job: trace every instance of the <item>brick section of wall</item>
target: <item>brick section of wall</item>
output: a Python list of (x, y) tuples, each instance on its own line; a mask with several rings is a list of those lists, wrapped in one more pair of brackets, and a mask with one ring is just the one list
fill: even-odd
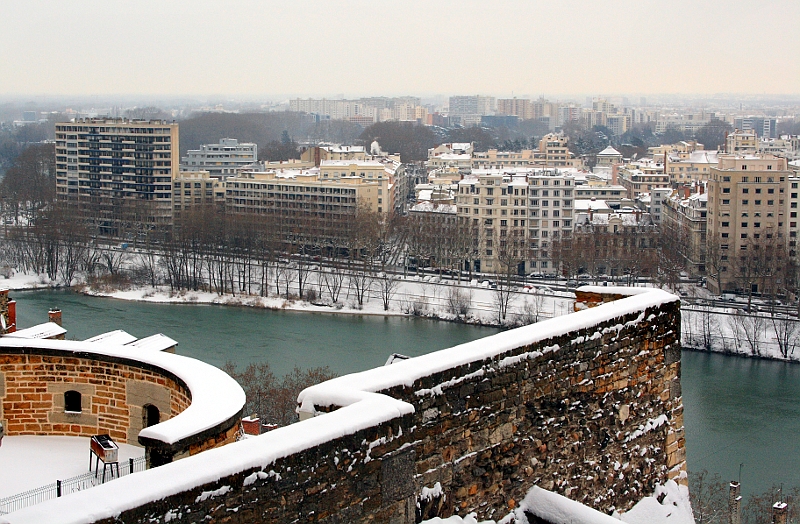
[[(6, 386), (1, 399), (3, 417), (7, 420), (6, 435), (52, 435), (85, 436), (106, 433), (119, 442), (139, 445), (135, 435), (130, 435), (128, 429), (135, 420), (141, 429), (142, 419), (142, 406), (135, 397), (127, 395), (130, 384), (146, 383), (163, 391), (167, 401), (157, 406), (162, 410), (162, 421), (173, 417), (187, 408), (191, 401), (187, 391), (173, 380), (150, 370), (114, 362), (107, 362), (85, 358), (23, 354), (0, 354), (0, 371)], [(82, 408), (81, 413), (64, 412), (64, 391), (73, 390), (81, 392)]]
[[(9, 308), (8, 304), (10, 299), (8, 290), (4, 289), (0, 289), (0, 316), (2, 316), (7, 327), (11, 326), (11, 319), (9, 313)], [(0, 335), (7, 333), (8, 329), (3, 330), (2, 324), (0, 324)]]
[[(263, 470), (248, 470), (122, 513), (116, 518), (99, 522), (165, 522), (176, 517), (178, 522), (227, 522), (413, 523), (425, 518), (477, 511), (480, 518), (500, 518), (514, 508), (532, 486), (538, 485), (605, 512), (627, 509), (652, 491), (654, 484), (672, 478), (685, 483), (683, 415), (680, 387), (680, 302), (673, 302), (507, 352), (491, 360), (476, 362), (420, 379), (411, 386), (381, 392), (414, 404), (417, 412), (275, 461)], [(445, 496), (418, 500), (422, 487), (432, 487), (439, 481)]]

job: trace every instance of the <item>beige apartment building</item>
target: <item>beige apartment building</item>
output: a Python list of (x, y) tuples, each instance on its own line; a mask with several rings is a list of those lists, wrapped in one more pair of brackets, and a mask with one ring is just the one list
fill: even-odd
[(172, 196), (173, 210), (173, 218), (176, 223), (184, 217), (187, 211), (202, 207), (206, 208), (213, 207), (219, 210), (224, 210), (225, 200), (225, 187), (224, 182), (207, 171), (183, 171), (173, 176), (173, 192)]
[(474, 233), (473, 244), (477, 256), (471, 261), (475, 271), (502, 273), (509, 270), (508, 264), (513, 263), (516, 267), (510, 270), (521, 275), (530, 272), (553, 274), (559, 269), (553, 265), (550, 245), (557, 237), (572, 231), (574, 216), (574, 177), (554, 169), (491, 170), (475, 173), (459, 181), (456, 199), (456, 211), (459, 219), (470, 224)]
[(680, 240), (678, 247), (684, 260), (689, 274), (693, 276), (706, 275), (706, 261), (708, 210), (708, 194), (704, 192), (704, 185), (698, 185), (698, 192), (690, 193), (685, 187), (675, 191), (664, 201), (662, 217), (662, 223), (664, 228), (674, 233)]
[(243, 173), (225, 180), (225, 210), (230, 213), (261, 215), (276, 215), (292, 218), (310, 217), (334, 220), (343, 219), (354, 214), (360, 205), (379, 213), (386, 213), (385, 207), (379, 204), (381, 191), (385, 186), (378, 180), (371, 180), (357, 176), (346, 175), (335, 178), (323, 178), (317, 170), (298, 170), (281, 172)]
[(497, 108), (496, 113), (499, 115), (504, 115), (517, 116), (521, 119), (525, 120), (534, 118), (534, 107), (530, 99), (521, 99), (513, 98), (511, 99), (497, 99)]
[(748, 257), (748, 249), (761, 239), (782, 238), (792, 225), (791, 212), (797, 213), (796, 207), (792, 207), (790, 187), (792, 172), (787, 169), (786, 159), (772, 156), (738, 155), (720, 155), (718, 166), (711, 169), (711, 176), (708, 185), (708, 247), (709, 257), (719, 252), (720, 285), (713, 279), (709, 279), (708, 286), (711, 291), (717, 293), (727, 289), (741, 289), (749, 286), (758, 291), (756, 282), (744, 282), (737, 271), (741, 257)]
[(321, 163), (319, 169), (320, 180), (334, 180), (342, 178), (361, 178), (367, 181), (376, 183), (378, 188), (376, 196), (374, 212), (383, 213), (388, 213), (395, 208), (395, 204), (400, 205), (405, 202), (405, 197), (408, 188), (404, 181), (398, 179), (402, 177), (402, 165), (398, 162), (388, 160), (384, 161), (374, 160), (353, 161), (349, 160), (328, 160)]
[(574, 168), (579, 169), (583, 168), (583, 163), (581, 159), (576, 159), (573, 153), (569, 152), (568, 145), (569, 138), (565, 135), (551, 133), (544, 136), (539, 143), (539, 161), (536, 166), (551, 168)]
[(178, 124), (159, 120), (130, 120), (119, 118), (87, 118), (55, 125), (56, 145), (56, 199), (77, 205), (99, 235), (120, 238), (126, 238), (152, 228), (170, 226), (172, 219), (172, 178), (179, 170), (179, 145)]
[(617, 179), (619, 184), (626, 188), (629, 199), (636, 200), (640, 194), (650, 192), (652, 189), (670, 186), (670, 179), (669, 175), (663, 172), (663, 165), (651, 164), (641, 162), (619, 166), (617, 173)]
[(756, 153), (760, 141), (755, 131), (751, 130), (743, 131), (736, 129), (726, 137), (726, 153), (733, 154), (737, 154)]

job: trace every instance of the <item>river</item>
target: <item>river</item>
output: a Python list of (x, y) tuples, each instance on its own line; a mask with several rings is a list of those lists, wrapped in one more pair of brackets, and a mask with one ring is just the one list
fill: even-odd
[[(17, 301), (18, 326), (25, 327), (46, 321), (48, 307), (61, 307), (68, 338), (81, 340), (106, 331), (122, 328), (138, 338), (161, 332), (179, 341), (178, 352), (221, 367), (228, 359), (243, 368), (250, 362), (268, 361), (277, 376), (288, 373), (295, 365), (304, 368), (328, 365), (335, 373), (344, 374), (383, 365), (392, 352), (416, 356), (495, 333), (496, 329), (411, 318), (303, 313), (226, 306), (141, 303), (83, 296), (65, 291), (12, 292)], [(684, 402), (688, 466), (691, 471), (707, 470), (720, 475), (724, 481), (737, 479), (741, 462), (743, 495), (762, 491), (782, 482), (786, 488), (800, 485), (800, 365), (723, 355), (684, 351), (682, 361), (682, 386)]]

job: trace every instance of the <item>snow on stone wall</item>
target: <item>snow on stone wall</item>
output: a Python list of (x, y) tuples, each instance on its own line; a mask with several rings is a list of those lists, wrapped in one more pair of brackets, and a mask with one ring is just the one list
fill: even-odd
[(679, 303), (677, 298), (657, 289), (645, 293), (388, 366), (335, 379), (307, 389), (300, 395), (301, 411), (307, 420), (114, 482), (4, 517), (10, 522), (199, 522), (208, 519), (230, 522), (415, 522), (424, 518), (475, 513), (479, 519), (499, 519), (511, 512), (535, 484), (606, 513), (626, 509), (671, 478), (685, 482), (683, 423), (680, 390)]

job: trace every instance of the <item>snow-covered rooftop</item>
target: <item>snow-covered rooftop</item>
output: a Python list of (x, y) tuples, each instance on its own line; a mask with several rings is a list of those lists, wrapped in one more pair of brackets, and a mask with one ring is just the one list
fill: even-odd
[(596, 155), (598, 156), (621, 156), (621, 153), (614, 148), (610, 145)]
[(172, 338), (160, 333), (128, 343), (127, 346), (134, 347), (141, 350), (154, 351), (164, 351), (176, 347), (179, 343)]
[(115, 330), (86, 339), (86, 342), (112, 344), (121, 345), (128, 344), (137, 340), (138, 338), (122, 330)]
[(3, 338), (37, 339), (47, 339), (56, 337), (65, 334), (67, 330), (61, 326), (53, 322), (48, 322), (3, 335)]
[(444, 204), (435, 204), (429, 201), (421, 202), (413, 206), (410, 211), (413, 212), (429, 212), (451, 214), (455, 215), (457, 211), (456, 205)]

